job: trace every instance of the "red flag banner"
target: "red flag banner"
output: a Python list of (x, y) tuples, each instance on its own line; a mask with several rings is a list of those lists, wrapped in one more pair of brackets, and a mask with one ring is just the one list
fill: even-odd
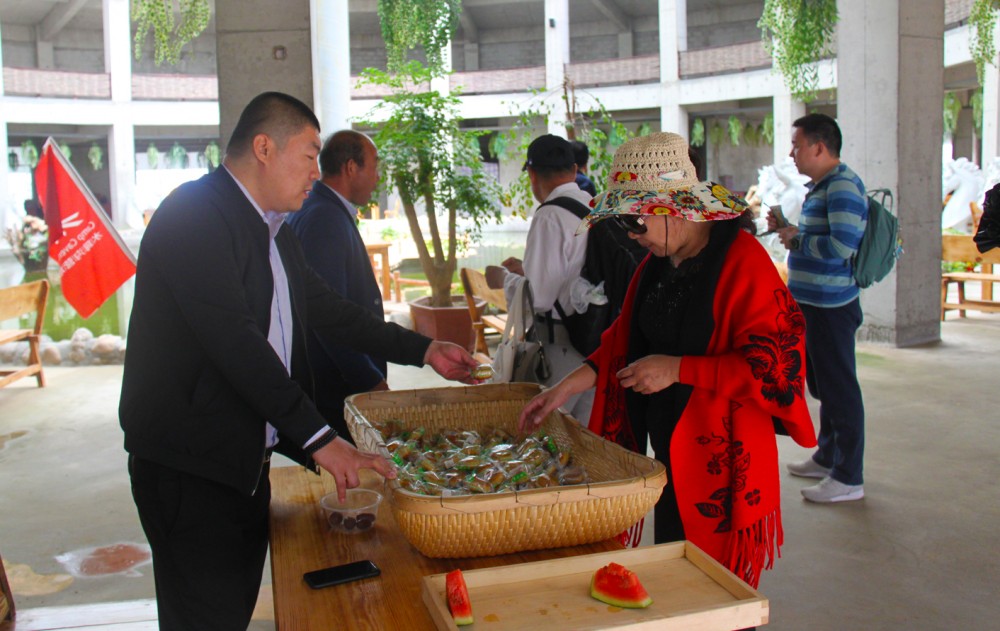
[(49, 254), (59, 264), (63, 294), (67, 300), (83, 318), (89, 318), (136, 270), (135, 259), (93, 195), (53, 140), (49, 138), (45, 144), (35, 171), (35, 183), (49, 232)]

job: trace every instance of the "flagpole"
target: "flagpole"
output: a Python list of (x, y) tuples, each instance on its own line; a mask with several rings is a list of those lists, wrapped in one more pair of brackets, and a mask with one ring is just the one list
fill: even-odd
[(76, 185), (84, 194), (87, 200), (96, 213), (98, 219), (134, 266), (137, 262), (136, 258), (130, 249), (126, 244), (101, 205), (72, 164), (64, 155), (58, 145), (52, 137), (48, 137), (42, 148), (42, 154), (47, 146), (51, 145), (52, 153), (56, 158)]

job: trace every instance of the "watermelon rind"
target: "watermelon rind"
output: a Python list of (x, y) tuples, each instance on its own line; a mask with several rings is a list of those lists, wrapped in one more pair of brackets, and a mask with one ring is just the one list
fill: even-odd
[(636, 584), (633, 589), (635, 598), (627, 598), (623, 595), (612, 594), (606, 591), (602, 591), (597, 584), (598, 575), (606, 568), (601, 568), (596, 571), (592, 577), (590, 595), (594, 598), (607, 604), (623, 608), (644, 608), (652, 604), (652, 599), (636, 578)]

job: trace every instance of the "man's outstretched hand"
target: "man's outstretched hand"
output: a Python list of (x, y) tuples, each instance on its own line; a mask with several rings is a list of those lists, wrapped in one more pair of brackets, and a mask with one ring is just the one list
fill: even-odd
[(357, 487), (360, 483), (359, 474), (360, 469), (371, 469), (385, 477), (391, 479), (396, 477), (395, 468), (384, 458), (377, 454), (362, 452), (342, 438), (338, 436), (333, 441), (316, 451), (312, 456), (315, 462), (333, 476), (336, 482), (338, 498), (343, 503), (346, 499), (346, 489)]
[(424, 364), (429, 365), (440, 375), (447, 379), (469, 384), (475, 384), (480, 382), (472, 377), (471, 370), (479, 365), (476, 359), (465, 349), (453, 343), (434, 340), (427, 349), (424, 359)]

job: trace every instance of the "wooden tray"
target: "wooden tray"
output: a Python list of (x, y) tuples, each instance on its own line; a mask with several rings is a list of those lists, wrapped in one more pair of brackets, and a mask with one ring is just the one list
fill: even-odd
[[(472, 627), (492, 630), (613, 629), (641, 629), (703, 631), (728, 631), (767, 624), (769, 614), (768, 600), (690, 542), (683, 541), (653, 546), (463, 572), (469, 591), (476, 624)], [(611, 562), (616, 562), (635, 572), (654, 601), (646, 609), (623, 609), (605, 604), (590, 597), (590, 582), (594, 571)], [(439, 630), (457, 630), (448, 609), (445, 591), (445, 573), (423, 578), (423, 599)]]

